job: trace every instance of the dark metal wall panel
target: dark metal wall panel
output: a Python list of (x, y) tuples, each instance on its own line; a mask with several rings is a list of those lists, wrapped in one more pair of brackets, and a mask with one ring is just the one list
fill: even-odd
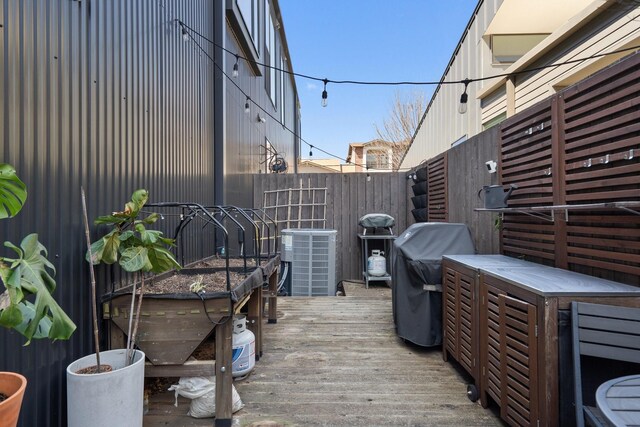
[[(296, 129), (295, 117), (298, 115), (297, 96), (291, 76), (287, 75), (282, 79), (279, 71), (272, 70), (276, 75), (276, 101), (275, 106), (265, 88), (265, 74), (264, 67), (260, 66), (261, 74), (255, 73), (250, 65), (240, 59), (239, 64), (239, 76), (231, 81), (226, 78), (225, 109), (226, 134), (224, 148), (224, 179), (225, 203), (249, 208), (253, 202), (252, 195), (252, 180), (249, 174), (264, 173), (269, 166), (264, 161), (264, 147), (267, 139), (278, 153), (285, 157), (289, 167), (288, 172), (294, 172), (297, 139), (295, 135)], [(244, 56), (237, 38), (242, 36), (233, 32), (233, 27), (227, 24), (225, 48)], [(284, 67), (290, 68), (291, 60), (282, 46), (283, 33), (277, 28), (276, 33), (276, 67), (280, 67), (280, 56), (285, 55)], [(231, 77), (235, 58), (231, 53), (224, 54), (225, 73)], [(245, 112), (246, 98), (242, 92), (247, 93), (251, 98), (249, 114)], [(280, 98), (281, 85), (284, 81), (285, 94), (284, 103)], [(259, 62), (265, 62), (263, 46)], [(258, 114), (265, 119), (265, 123), (258, 121)], [(281, 108), (284, 108), (284, 123), (281, 117)], [(264, 30), (264, 22), (260, 22), (262, 32)], [(267, 40), (263, 33), (259, 40)]]
[[(38, 232), (57, 270), (56, 298), (79, 327), (69, 342), (34, 341), (29, 347), (22, 347), (23, 339), (16, 334), (0, 329), (0, 369), (22, 372), (29, 380), (21, 420), (23, 426), (56, 426), (65, 424), (65, 370), (68, 363), (80, 356), (93, 352), (89, 323), (89, 282), (81, 220), (80, 185), (87, 191), (89, 218), (121, 208), (136, 188), (144, 187), (150, 191), (151, 201), (196, 201), (213, 204), (213, 66), (190, 42), (184, 42), (173, 20), (179, 18), (208, 37), (214, 37), (213, 6), (209, 0), (171, 1), (136, 1), (5, 0), (0, 2), (0, 145), (1, 161), (13, 164), (28, 187), (29, 198), (24, 210), (16, 218), (0, 222), (1, 239), (17, 242), (29, 232)], [(214, 248), (201, 244), (203, 237), (199, 230), (187, 230), (186, 258), (192, 260), (209, 254)], [(120, 277), (107, 268), (99, 268), (99, 285), (103, 290)], [(101, 233), (97, 227), (91, 227), (94, 239)]]

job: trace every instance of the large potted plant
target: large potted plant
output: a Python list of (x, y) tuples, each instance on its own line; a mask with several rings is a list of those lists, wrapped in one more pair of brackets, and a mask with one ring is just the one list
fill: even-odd
[[(49, 338), (53, 340), (68, 339), (76, 328), (75, 324), (58, 305), (52, 295), (56, 287), (54, 279), (55, 267), (47, 260), (47, 250), (38, 240), (38, 234), (30, 234), (23, 239), (18, 247), (10, 242), (4, 242), (4, 246), (16, 253), (14, 257), (0, 256), (0, 326), (17, 331), (25, 337), (27, 346), (33, 339)], [(25, 377), (17, 373), (0, 372), (0, 425), (11, 427), (16, 426), (27, 381)], [(26, 185), (17, 177), (15, 169), (10, 165), (1, 163), (0, 168), (0, 219), (12, 218), (22, 209), (27, 197)]]
[[(134, 192), (131, 199), (122, 211), (99, 217), (95, 221), (95, 225), (108, 225), (112, 228), (100, 239), (90, 244), (85, 208), (85, 223), (88, 246), (86, 258), (90, 265), (92, 290), (93, 324), (96, 353), (73, 362), (67, 369), (68, 423), (70, 427), (87, 425), (87, 420), (91, 420), (91, 426), (111, 426), (115, 425), (142, 426), (145, 353), (134, 348), (142, 299), (144, 293), (145, 273), (160, 273), (181, 267), (168, 249), (174, 240), (163, 237), (162, 232), (145, 228), (158, 220), (159, 215), (152, 214), (140, 219), (142, 209), (148, 200), (148, 192), (143, 189)], [(126, 272), (135, 274), (129, 314), (129, 328), (127, 336), (127, 348), (100, 352), (98, 342), (96, 287), (93, 265), (102, 264), (117, 264)]]

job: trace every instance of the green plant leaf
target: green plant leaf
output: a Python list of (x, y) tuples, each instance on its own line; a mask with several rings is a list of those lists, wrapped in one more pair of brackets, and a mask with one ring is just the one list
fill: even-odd
[(135, 233), (133, 231), (129, 230), (127, 230), (120, 235), (119, 240), (122, 242), (126, 241), (133, 237), (135, 237)]
[(27, 195), (26, 185), (19, 179), (14, 168), (10, 164), (0, 163), (0, 219), (10, 218), (14, 216), (19, 212), (26, 201)]
[(22, 323), (22, 314), (18, 304), (12, 304), (5, 309), (0, 311), (0, 326), (8, 328), (15, 328)]
[(147, 190), (143, 189), (139, 189), (134, 192), (132, 196), (131, 201), (133, 203), (133, 207), (132, 211), (136, 217), (141, 208), (145, 205), (148, 200), (149, 195)]
[(153, 245), (157, 243), (159, 239), (162, 235), (162, 231), (150, 230), (146, 230), (142, 232), (141, 233), (141, 238), (142, 242), (146, 245)]
[(156, 222), (160, 217), (161, 216), (157, 213), (152, 213), (142, 220), (145, 224), (152, 224)]
[(103, 237), (102, 239), (104, 242), (104, 249), (101, 257), (101, 261), (107, 264), (112, 264), (117, 262), (119, 248), (121, 243), (120, 234), (117, 230), (113, 230), (113, 231)]
[(181, 267), (174, 257), (172, 253), (167, 250), (159, 246), (155, 246), (148, 249), (148, 256), (152, 265), (151, 271), (155, 273), (160, 273), (168, 271), (175, 268), (179, 270)]
[[(29, 325), (33, 320), (36, 315), (36, 310), (35, 305), (28, 301), (25, 301), (24, 303), (17, 306), (19, 312), (20, 312), (22, 320), (13, 328), (24, 335), (26, 332)], [(51, 319), (47, 317), (43, 317), (41, 321), (37, 325), (36, 329), (31, 339), (40, 339), (48, 337), (51, 329), (52, 323)]]
[(119, 263), (124, 270), (128, 272), (135, 272), (143, 270), (148, 271), (147, 268), (149, 268), (150, 262), (149, 260), (147, 248), (140, 246), (135, 246), (126, 249), (122, 251), (121, 256)]
[(107, 215), (105, 216), (101, 216), (95, 219), (94, 222), (95, 225), (110, 224), (120, 224), (126, 221), (126, 218), (120, 217), (122, 216), (111, 215)]
[[(38, 240), (37, 234), (30, 234), (23, 239), (19, 248), (9, 242), (5, 242), (5, 246), (12, 248), (20, 257), (13, 261), (10, 271), (2, 270), (2, 279), (9, 292), (11, 299), (11, 308), (7, 308), (1, 313), (4, 319), (5, 311), (10, 310), (6, 318), (11, 318), (10, 322), (14, 323), (17, 318), (16, 306), (20, 311), (21, 315), (21, 323), (14, 328), (28, 339), (26, 345), (30, 343), (31, 339), (39, 337), (44, 329), (48, 330), (47, 336), (52, 339), (68, 339), (75, 329), (75, 325), (54, 300), (51, 294), (57, 287), (52, 275), (55, 275), (55, 269), (46, 257), (47, 253), (46, 249)], [(31, 295), (35, 295), (32, 312), (22, 306), (30, 302), (25, 299)], [(25, 313), (30, 313), (27, 317)]]

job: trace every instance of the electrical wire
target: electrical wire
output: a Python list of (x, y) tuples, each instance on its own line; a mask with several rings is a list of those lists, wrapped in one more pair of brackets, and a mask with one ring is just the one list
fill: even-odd
[(344, 158), (329, 152), (308, 142), (285, 124), (252, 99), (249, 96), (235, 81), (232, 77), (227, 74), (222, 68), (201, 45), (201, 44), (196, 41), (190, 33), (191, 29), (186, 29), (187, 32), (190, 37), (190, 39), (198, 48), (228, 80), (231, 83), (254, 105), (275, 122), (279, 124), (302, 142), (315, 149), (327, 155), (342, 161), (348, 164), (350, 164), (364, 168), (368, 171), (371, 170), (388, 170), (386, 169), (370, 167), (350, 161), (348, 161)]
[(372, 81), (350, 80), (337, 80), (319, 77), (295, 72), (273, 66), (250, 59), (219, 45), (179, 19), (175, 19), (179, 24), (194, 34), (210, 43), (214, 46), (234, 56), (247, 62), (298, 77), (325, 83), (340, 84), (363, 85), (398, 86), (399, 85), (434, 85), (467, 84), (474, 82), (518, 75), (550, 68), (582, 62), (602, 57), (635, 50), (639, 50), (640, 46), (635, 46), (604, 53), (596, 54), (587, 57), (525, 69), (508, 73), (503, 73), (490, 76), (475, 78), (467, 78), (459, 80), (443, 81)]
[[(327, 83), (339, 84), (392, 86), (403, 85), (445, 85), (462, 84), (466, 87), (471, 83), (519, 75), (556, 67), (578, 63), (598, 58), (640, 49), (640, 46), (635, 46), (604, 53), (596, 54), (583, 58), (576, 59), (519, 70), (511, 72), (476, 78), (466, 78), (461, 80), (441, 81), (370, 81), (348, 80), (336, 80), (299, 73), (262, 63), (245, 57), (218, 44), (179, 19), (173, 20), (180, 25), (183, 32), (187, 31), (190, 38), (199, 49), (211, 60), (214, 65), (248, 100), (273, 120), (279, 124), (302, 142), (309, 146), (310, 150), (314, 149), (345, 163), (361, 167), (367, 171), (372, 170), (387, 170), (389, 169), (371, 167), (350, 161), (340, 156), (336, 155), (308, 142), (257, 103), (236, 83), (195, 39), (193, 34), (210, 43), (214, 46), (232, 55), (236, 60), (241, 59), (248, 62), (290, 75), (316, 81), (322, 82), (326, 90)], [(412, 168), (399, 168), (395, 171), (408, 170)]]

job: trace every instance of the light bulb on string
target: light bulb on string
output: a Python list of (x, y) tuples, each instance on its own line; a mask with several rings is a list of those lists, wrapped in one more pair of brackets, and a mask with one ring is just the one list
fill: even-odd
[(247, 96), (244, 108), (245, 113), (249, 113), (250, 111), (250, 98), (248, 97)]
[(467, 111), (468, 103), (468, 99), (467, 88), (470, 82), (470, 80), (469, 79), (465, 79), (461, 82), (464, 83), (464, 91), (460, 98), (460, 102), (458, 110), (460, 114), (465, 114)]
[(322, 99), (321, 103), (322, 107), (326, 107), (328, 102), (327, 99), (327, 93), (326, 86), (328, 82), (327, 78), (323, 80), (324, 84), (324, 88), (322, 94)]
[(239, 74), (239, 67), (238, 63), (239, 57), (240, 56), (236, 55), (236, 60), (233, 66), (232, 75), (235, 78), (237, 78)]
[(182, 25), (182, 35), (183, 39), (185, 42), (189, 41), (189, 35), (186, 29)]
[(313, 145), (310, 145), (309, 157), (312, 157), (313, 155), (312, 151), (313, 147)]

